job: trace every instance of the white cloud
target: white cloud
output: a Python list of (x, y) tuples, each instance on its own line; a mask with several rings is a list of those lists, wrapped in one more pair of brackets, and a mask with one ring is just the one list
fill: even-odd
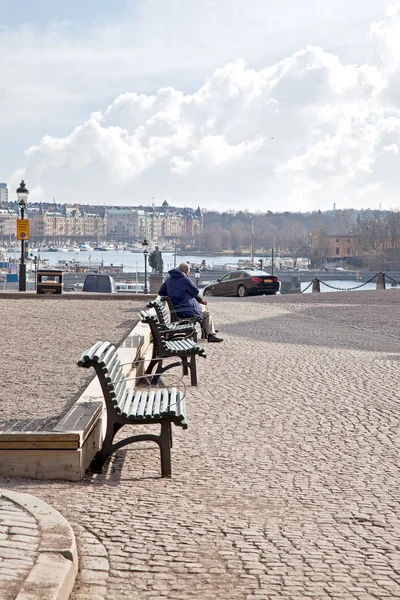
[[(306, 210), (315, 207), (346, 206), (398, 205), (398, 150), (400, 142), (399, 80), (400, 54), (399, 50), (400, 6), (389, 9), (386, 17), (372, 26), (369, 44), (374, 64), (348, 64), (317, 46), (308, 46), (271, 66), (257, 69), (248, 67), (241, 58), (215, 70), (214, 74), (193, 93), (185, 93), (169, 86), (153, 94), (122, 93), (104, 111), (98, 110), (83, 124), (64, 137), (47, 136), (27, 151), (24, 175), (29, 187), (41, 191), (35, 199), (40, 200), (56, 197), (58, 201), (123, 204), (146, 202), (151, 196), (168, 197), (180, 204), (199, 204), (210, 207)], [(183, 11), (183, 19), (190, 19), (184, 4), (177, 2)], [(114, 65), (115, 53), (108, 63)]]

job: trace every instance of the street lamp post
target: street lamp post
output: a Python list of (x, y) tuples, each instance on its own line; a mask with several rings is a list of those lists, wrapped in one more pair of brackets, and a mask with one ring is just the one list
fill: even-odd
[[(25, 240), (23, 236), (26, 234), (21, 233), (21, 257), (19, 269), (19, 291), (26, 291), (26, 274), (25, 251)], [(20, 186), (16, 191), (19, 206), (21, 215), (21, 220), (24, 220), (25, 211), (27, 204), (27, 200), (29, 191), (26, 187), (25, 183), (22, 179)]]
[(146, 237), (142, 243), (143, 248), (144, 248), (143, 252), (144, 256), (145, 273), (144, 286), (144, 294), (148, 294), (147, 283), (147, 269), (148, 247), (149, 245), (146, 239)]

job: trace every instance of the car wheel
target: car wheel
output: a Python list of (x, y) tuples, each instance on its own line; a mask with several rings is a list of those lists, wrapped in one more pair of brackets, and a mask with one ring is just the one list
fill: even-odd
[(203, 294), (205, 296), (213, 296), (213, 294), (211, 290), (205, 290)]
[(244, 285), (240, 285), (237, 290), (237, 293), (238, 297), (243, 297), (247, 296), (247, 291)]

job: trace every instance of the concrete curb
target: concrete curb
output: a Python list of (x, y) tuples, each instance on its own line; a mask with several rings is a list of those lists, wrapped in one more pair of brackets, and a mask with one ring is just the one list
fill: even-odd
[(68, 600), (74, 585), (78, 569), (78, 557), (75, 537), (72, 528), (64, 517), (48, 504), (31, 495), (7, 490), (1, 490), (0, 495), (6, 499), (21, 507), (35, 518), (40, 532), (40, 540), (37, 559), (28, 576), (23, 583), (15, 600)]
[(95, 293), (73, 292), (67, 292), (58, 295), (46, 294), (36, 294), (36, 292), (30, 292), (2, 291), (0, 294), (0, 299), (16, 299), (44, 301), (51, 300), (55, 301), (72, 300), (88, 300), (121, 301), (141, 301), (146, 300), (147, 302), (157, 297), (157, 294), (141, 294), (119, 293)]

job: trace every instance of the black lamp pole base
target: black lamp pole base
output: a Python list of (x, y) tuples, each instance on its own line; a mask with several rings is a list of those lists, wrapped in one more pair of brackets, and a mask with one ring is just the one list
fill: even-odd
[(26, 265), (25, 263), (19, 265), (19, 291), (26, 291)]

